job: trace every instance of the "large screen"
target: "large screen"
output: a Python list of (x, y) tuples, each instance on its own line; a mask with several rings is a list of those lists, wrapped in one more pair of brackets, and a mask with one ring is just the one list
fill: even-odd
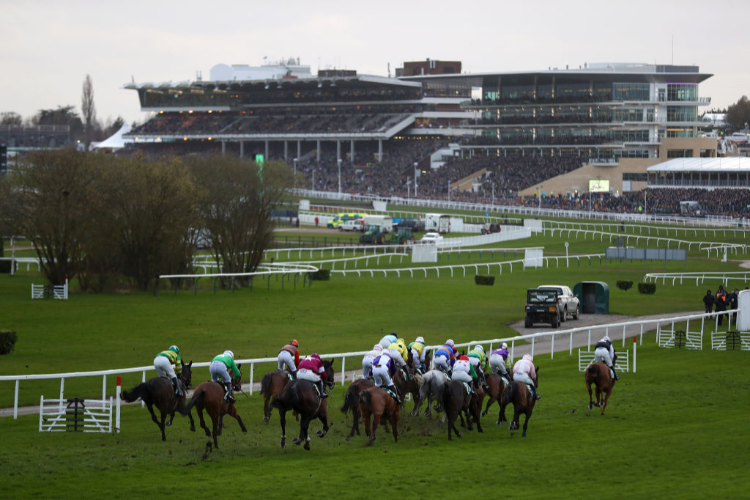
[(609, 180), (589, 180), (589, 192), (591, 193), (600, 192), (604, 192), (608, 193), (610, 189), (609, 184)]

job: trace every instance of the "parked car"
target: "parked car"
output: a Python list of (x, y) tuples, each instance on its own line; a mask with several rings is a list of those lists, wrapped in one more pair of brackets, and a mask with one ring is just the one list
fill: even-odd
[(558, 301), (561, 313), (560, 318), (563, 323), (567, 320), (568, 315), (572, 315), (572, 319), (576, 320), (579, 318), (580, 310), (580, 301), (573, 293), (569, 287), (557, 285), (543, 285), (538, 287), (539, 290), (552, 289), (558, 293)]
[(411, 229), (412, 232), (425, 232), (425, 223), (423, 220), (415, 219), (401, 219), (394, 227), (398, 229), (407, 228)]
[(342, 222), (337, 226), (340, 231), (357, 231), (362, 232), (364, 229), (364, 223), (363, 219), (355, 219), (353, 220), (346, 220)]
[(553, 288), (547, 289), (528, 289), (525, 308), (526, 313), (524, 327), (531, 328), (534, 323), (549, 323), (554, 328), (558, 328), (560, 321), (560, 312), (558, 300), (558, 292)]
[(490, 223), (492, 224), (486, 224), (482, 227), (481, 232), (482, 235), (497, 233), (501, 233), (501, 229), (500, 224), (494, 223)]
[(429, 232), (422, 237), (420, 241), (421, 244), (435, 244), (440, 241), (444, 240), (443, 236), (438, 233), (433, 232)]

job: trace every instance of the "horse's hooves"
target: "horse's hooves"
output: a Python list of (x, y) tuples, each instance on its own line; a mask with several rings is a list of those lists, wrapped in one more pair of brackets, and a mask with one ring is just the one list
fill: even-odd
[(522, 437), (526, 437), (526, 432), (525, 430), (522, 434)]
[(479, 428), (477, 430), (478, 433), (482, 433), (484, 432), (483, 429)]
[(286, 440), (282, 439), (280, 443), (280, 446), (282, 449), (286, 447)]
[(167, 427), (171, 426), (172, 424), (172, 422), (166, 422), (165, 425)]
[(299, 438), (294, 438), (292, 441), (293, 444), (298, 445), (302, 443), (302, 440)]
[(191, 426), (190, 431), (192, 432), (196, 432), (196, 430), (195, 426)]
[(487, 412), (486, 411), (481, 413), (481, 417), (485, 417), (487, 416)]
[(464, 437), (463, 436), (461, 433), (457, 432), (456, 431), (456, 436), (460, 438)]
[(263, 417), (263, 421), (265, 422), (269, 422), (270, 418), (271, 417)]
[(321, 430), (317, 430), (319, 431), (316, 431), (316, 435), (320, 438), (322, 438), (328, 433)]
[(311, 447), (310, 449), (310, 443), (308, 442), (306, 442), (304, 446), (304, 449), (308, 451), (310, 451)]
[(502, 425), (502, 423), (499, 419), (496, 423), (496, 427), (497, 425), (498, 427)]

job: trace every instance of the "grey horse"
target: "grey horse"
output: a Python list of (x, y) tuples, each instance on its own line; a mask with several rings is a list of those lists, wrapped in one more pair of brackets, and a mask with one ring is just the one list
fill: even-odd
[(427, 400), (427, 408), (423, 415), (430, 418), (432, 409), (432, 400), (438, 404), (435, 407), (436, 411), (443, 411), (440, 407), (442, 405), (443, 391), (449, 376), (438, 370), (430, 370), (423, 375), (424, 382), (420, 389), (420, 399), (411, 415), (417, 415), (423, 402)]

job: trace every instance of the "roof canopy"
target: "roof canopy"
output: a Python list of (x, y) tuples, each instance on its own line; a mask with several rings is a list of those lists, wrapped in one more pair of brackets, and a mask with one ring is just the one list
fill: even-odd
[(750, 172), (750, 158), (744, 157), (724, 157), (722, 158), (678, 158), (670, 160), (648, 168), (647, 172), (746, 172)]
[(128, 123), (124, 123), (120, 129), (114, 134), (105, 140), (92, 147), (95, 149), (122, 149), (125, 145), (122, 135), (127, 133), (131, 131), (131, 127)]

